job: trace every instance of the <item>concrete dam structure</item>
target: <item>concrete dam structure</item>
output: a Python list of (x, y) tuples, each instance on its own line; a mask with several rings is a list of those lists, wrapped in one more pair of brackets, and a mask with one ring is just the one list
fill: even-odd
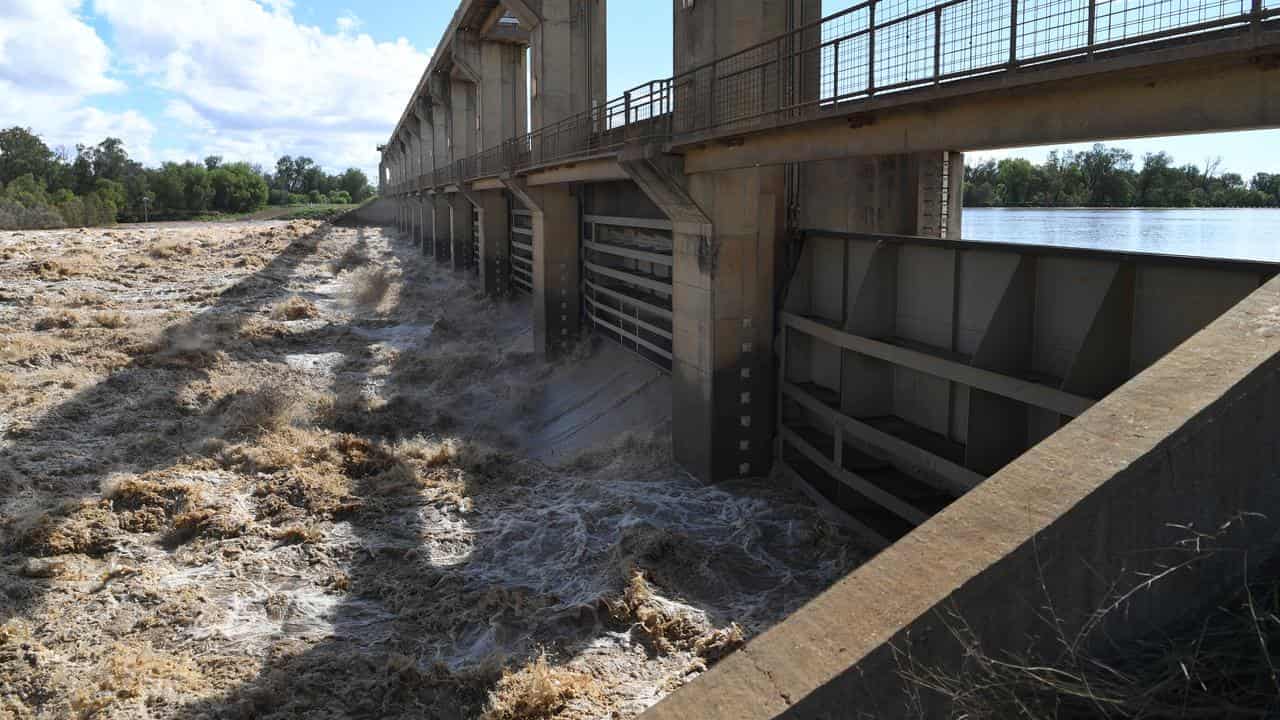
[[(674, 455), (683, 468), (704, 481), (771, 475), (796, 481), (832, 516), (886, 550), (844, 581), (649, 712), (654, 717), (893, 717), (906, 714), (894, 652), (909, 638), (919, 653), (945, 665), (962, 653), (939, 619), (939, 608), (956, 608), (996, 649), (1022, 643), (1041, 588), (1052, 595), (1066, 625), (1082, 622), (1114, 586), (1089, 575), (1124, 572), (1119, 557), (1172, 542), (1170, 526), (1217, 527), (1242, 511), (1280, 519), (1280, 282), (1275, 264), (965, 241), (961, 204), (965, 152), (1026, 145), (1280, 127), (1280, 0), (868, 0), (823, 18), (819, 0), (673, 0), (674, 76), (606, 97), (606, 0), (463, 0), (382, 153), (380, 183), (400, 229), (431, 259), (472, 275), (483, 292), (529, 303), (537, 353), (556, 358), (588, 333), (602, 337), (668, 375)], [(1186, 594), (1134, 609), (1130, 637), (1175, 619), (1201, 601), (1196, 584), (1230, 583), (1251, 566), (1188, 581)], [(1270, 548), (1276, 527), (1259, 521), (1231, 541), (1247, 548)], [(924, 715), (946, 717), (945, 703), (924, 700)]]

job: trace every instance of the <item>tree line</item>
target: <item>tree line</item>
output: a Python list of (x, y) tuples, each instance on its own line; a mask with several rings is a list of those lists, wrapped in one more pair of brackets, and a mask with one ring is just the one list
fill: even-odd
[(1051, 152), (1044, 163), (1037, 165), (1023, 158), (991, 160), (965, 168), (964, 205), (976, 207), (1020, 206), (1187, 207), (1280, 207), (1280, 174), (1258, 173), (1247, 181), (1238, 173), (1220, 172), (1221, 158), (1209, 159), (1202, 168), (1193, 164), (1177, 165), (1166, 152), (1151, 153), (1144, 155), (1141, 169), (1135, 169), (1132, 154), (1120, 148), (1096, 144), (1090, 150), (1079, 152)]
[(273, 173), (246, 162), (226, 162), (219, 156), (206, 157), (203, 162), (167, 162), (151, 169), (130, 158), (122, 141), (111, 137), (94, 146), (77, 145), (73, 153), (65, 149), (53, 150), (31, 129), (16, 127), (0, 131), (0, 229), (37, 229), (100, 225), (148, 219), (184, 219), (217, 213), (239, 214), (257, 211), (269, 204), (360, 203), (375, 194), (365, 173), (355, 167), (338, 174), (328, 174), (310, 158), (281, 157)]

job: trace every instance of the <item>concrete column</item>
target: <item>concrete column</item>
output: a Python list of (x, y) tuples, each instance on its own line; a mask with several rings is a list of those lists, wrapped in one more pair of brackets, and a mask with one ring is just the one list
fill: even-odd
[(482, 291), (489, 296), (504, 296), (507, 291), (507, 269), (508, 265), (510, 222), (507, 198), (502, 191), (468, 191), (466, 195), (471, 203), (479, 210), (480, 229), (479, 234), (480, 245), (479, 274)]
[(380, 160), (378, 174), (378, 194), (381, 196), (385, 196), (386, 183), (386, 158), (384, 153)]
[(533, 298), (535, 349), (542, 358), (558, 357), (574, 345), (580, 330), (579, 263), (580, 217), (578, 199), (567, 185), (527, 186), (520, 180), (503, 180), (531, 213), (533, 232)]
[(476, 83), (455, 76), (450, 83), (452, 117), (449, 130), (449, 137), (451, 152), (451, 163), (468, 157), (477, 152), (475, 138), (476, 114)]
[(410, 198), (410, 203), (412, 222), (411, 241), (420, 248), (422, 241), (422, 210), (421, 195), (416, 193)]
[(541, 0), (539, 4), (521, 2), (507, 3), (511, 10), (524, 23), (531, 26), (532, 125), (535, 130), (605, 102), (607, 98), (607, 58), (606, 0)]
[(420, 220), (420, 228), (418, 236), (419, 250), (425, 256), (429, 255), (431, 251), (429, 246), (433, 208), (430, 196), (425, 193), (418, 198), (418, 203), (417, 203)]
[(497, 42), (481, 42), (479, 52), (480, 96), (479, 104), (480, 120), (480, 150), (486, 150), (500, 145), (508, 139), (526, 134), (528, 130), (525, 47), (521, 45)]
[(435, 136), (431, 106), (428, 100), (418, 97), (413, 103), (418, 135), (420, 139), (420, 175), (429, 175), (433, 172), (435, 165), (434, 150)]
[(470, 266), (472, 261), (470, 247), (472, 236), (472, 206), (463, 193), (459, 192), (453, 192), (445, 196), (448, 209), (451, 267), (455, 270), (461, 270)]
[(432, 102), (432, 125), (435, 139), (433, 145), (434, 169), (448, 166), (452, 161), (450, 142), (450, 127), (452, 123), (451, 94), (449, 78), (444, 75), (436, 75), (429, 80)]
[(435, 198), (433, 193), (424, 194), (423, 200), (425, 232), (426, 240), (423, 250), (424, 254), (432, 258), (436, 258), (436, 246), (438, 234), (436, 221)]
[(433, 237), (434, 255), (438, 263), (449, 262), (451, 257), (450, 222), (450, 207), (447, 195), (442, 193), (438, 193), (432, 196), (433, 214)]
[(685, 9), (686, 0), (673, 0), (673, 52), (673, 66), (677, 75), (821, 18), (822, 14), (821, 0), (737, 0), (730, 2), (694, 2), (691, 7)]
[(772, 466), (774, 395), (773, 349), (775, 260), (785, 239), (786, 168), (776, 167), (684, 176), (675, 160), (628, 147), (620, 163), (637, 184), (673, 221), (673, 440), (676, 460), (692, 474), (707, 481), (767, 474)]

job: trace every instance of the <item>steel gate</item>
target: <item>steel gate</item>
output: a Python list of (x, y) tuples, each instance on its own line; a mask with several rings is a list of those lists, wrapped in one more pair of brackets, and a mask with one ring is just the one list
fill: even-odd
[(669, 372), (672, 361), (672, 223), (667, 220), (591, 215), (582, 218), (582, 303), (585, 322), (596, 332), (615, 341)]
[(514, 206), (514, 201), (510, 213), (509, 254), (508, 252), (510, 270), (509, 277), (511, 290), (531, 294), (533, 290), (533, 241), (532, 212)]

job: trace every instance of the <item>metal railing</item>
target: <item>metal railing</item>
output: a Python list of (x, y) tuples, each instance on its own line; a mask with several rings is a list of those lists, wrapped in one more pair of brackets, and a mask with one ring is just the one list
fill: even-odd
[[(438, 169), (428, 176), (436, 187), (610, 153), (631, 141), (671, 141), (687, 135), (739, 131), (758, 126), (793, 122), (824, 114), (851, 101), (1051, 62), (1086, 57), (1168, 39), (1233, 28), (1258, 30), (1280, 16), (1279, 0), (900, 0), (867, 0), (847, 9), (667, 79), (641, 85), (608, 102)], [(415, 184), (400, 183), (401, 193)]]

